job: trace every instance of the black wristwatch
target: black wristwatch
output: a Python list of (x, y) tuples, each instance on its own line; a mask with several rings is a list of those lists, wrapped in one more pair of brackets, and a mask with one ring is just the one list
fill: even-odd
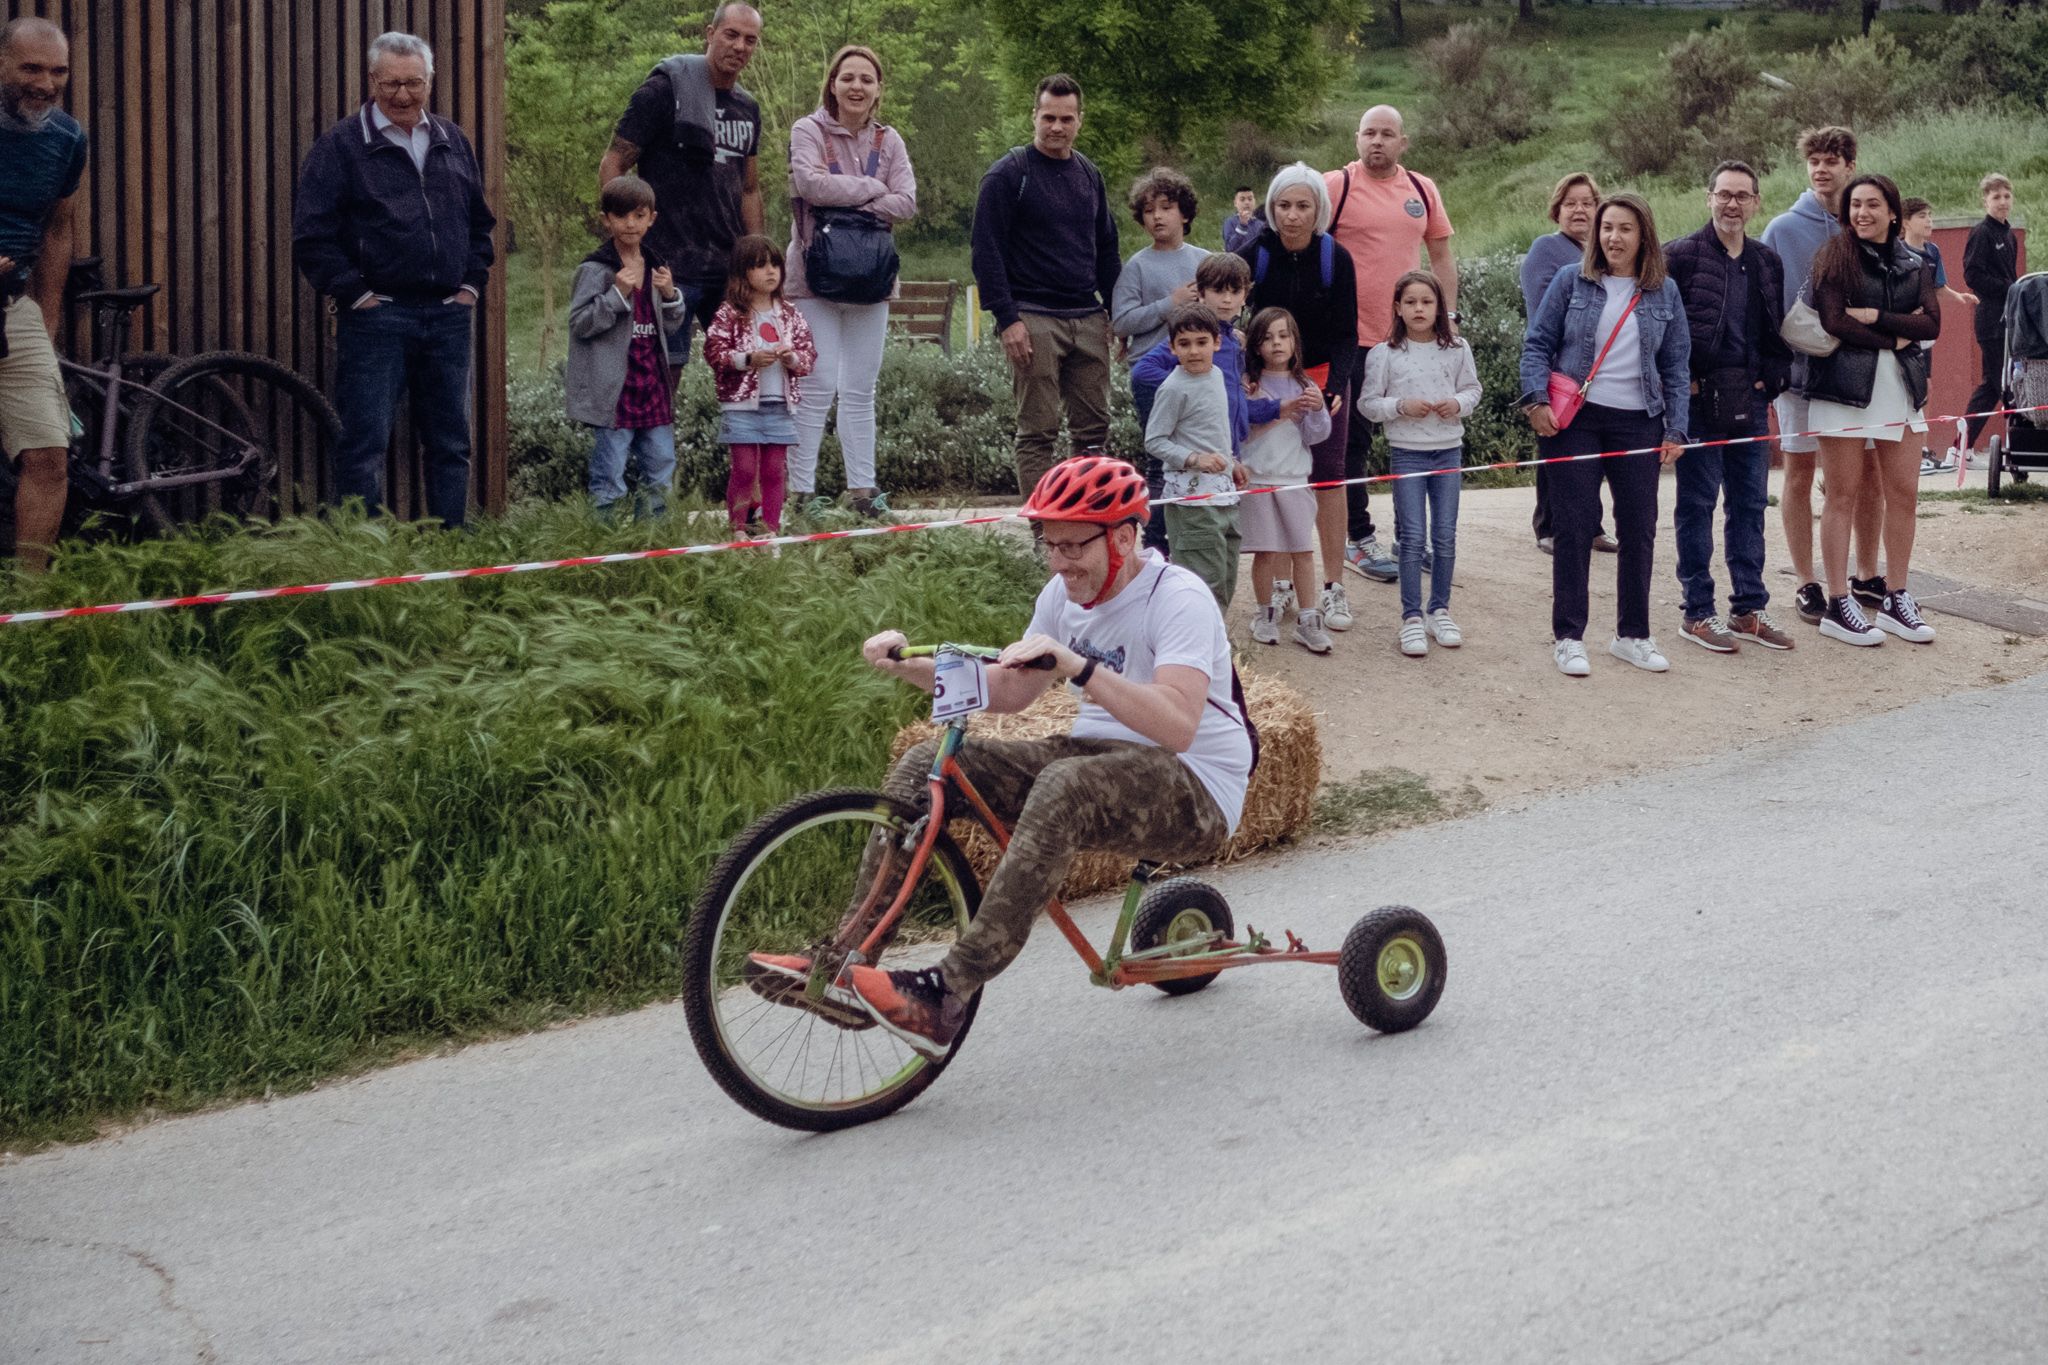
[(1071, 681), (1076, 690), (1084, 690), (1095, 670), (1098, 661), (1091, 657), (1084, 663), (1084, 667), (1075, 675)]

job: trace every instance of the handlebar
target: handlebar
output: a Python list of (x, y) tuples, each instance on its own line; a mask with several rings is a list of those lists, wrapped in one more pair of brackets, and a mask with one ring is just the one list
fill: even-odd
[[(974, 656), (988, 662), (994, 662), (1000, 655), (1000, 650), (990, 647), (954, 644), (946, 644), (921, 646), (911, 645), (891, 647), (887, 654), (891, 660), (900, 661), (911, 658), (933, 657), (943, 652), (950, 652)], [(1030, 670), (1052, 670), (1056, 665), (1056, 659), (1050, 654), (1045, 654), (1013, 666)]]

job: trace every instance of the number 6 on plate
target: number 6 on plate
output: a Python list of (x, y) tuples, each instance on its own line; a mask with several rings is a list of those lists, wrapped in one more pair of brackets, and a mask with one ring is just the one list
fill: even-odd
[(989, 702), (984, 662), (974, 656), (948, 650), (940, 652), (935, 662), (932, 718), (941, 722), (988, 708)]

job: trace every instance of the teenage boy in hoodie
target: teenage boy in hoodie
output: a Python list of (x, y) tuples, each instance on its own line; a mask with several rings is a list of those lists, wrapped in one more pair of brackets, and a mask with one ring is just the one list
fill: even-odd
[(627, 494), (628, 461), (633, 469), (635, 511), (653, 517), (664, 513), (676, 462), (673, 428), (673, 377), (665, 337), (684, 322), (687, 305), (668, 267), (643, 247), (656, 218), (656, 195), (649, 183), (635, 176), (618, 176), (606, 183), (600, 200), (601, 224), (609, 240), (580, 263), (572, 288), (569, 349), (565, 371), (566, 415), (593, 428), (593, 447), (589, 460), (589, 493), (600, 514), (610, 520)]
[[(1797, 148), (1807, 167), (1809, 187), (1788, 211), (1773, 218), (1762, 235), (1763, 244), (1778, 254), (1783, 266), (1783, 308), (1789, 312), (1810, 275), (1812, 263), (1821, 246), (1839, 229), (1837, 215), (1842, 195), (1856, 174), (1857, 141), (1852, 131), (1837, 125), (1803, 131)], [(1819, 441), (1809, 431), (1804, 358), (1795, 356), (1790, 387), (1774, 401), (1784, 465), (1780, 511), (1790, 559), (1800, 584), (1795, 599), (1797, 612), (1807, 624), (1817, 624), (1826, 610), (1826, 595), (1815, 577), (1812, 492)], [(1878, 601), (1884, 596), (1875, 561), (1881, 533), (1882, 496), (1873, 479), (1856, 510), (1854, 536), (1865, 577), (1851, 580), (1855, 596), (1863, 602), (1875, 586)]]

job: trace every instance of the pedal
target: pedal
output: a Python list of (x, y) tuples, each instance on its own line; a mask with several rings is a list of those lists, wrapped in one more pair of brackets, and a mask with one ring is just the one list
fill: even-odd
[(771, 1003), (800, 1009), (818, 1016), (837, 1027), (850, 1031), (859, 1031), (875, 1027), (875, 1021), (859, 1003), (829, 985), (824, 996), (814, 1000), (807, 995), (808, 978), (763, 965), (750, 958), (742, 966), (742, 979), (751, 991)]

